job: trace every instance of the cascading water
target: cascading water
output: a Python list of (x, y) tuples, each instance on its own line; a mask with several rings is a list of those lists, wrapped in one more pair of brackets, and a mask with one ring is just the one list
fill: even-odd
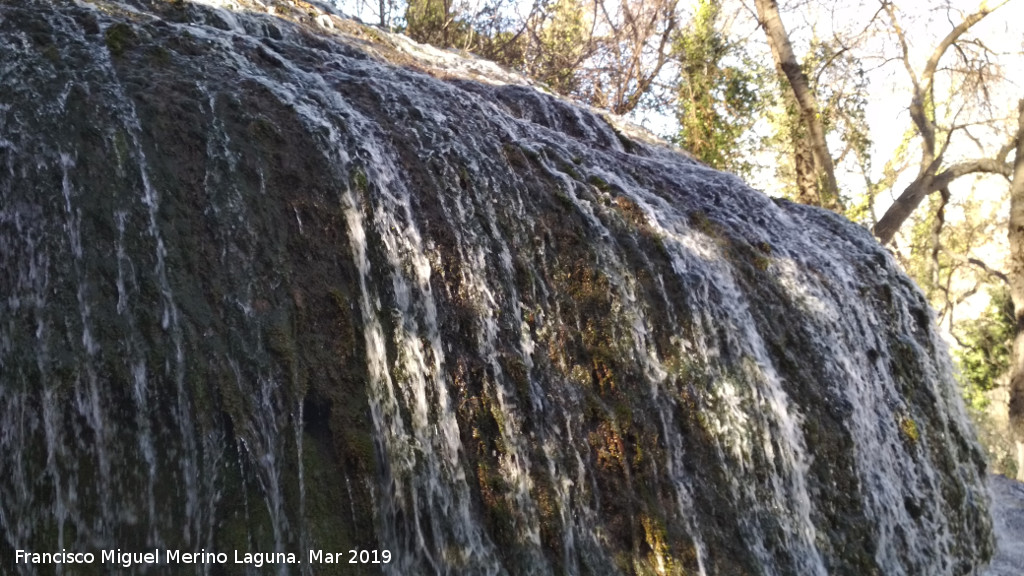
[[(298, 2), (0, 1), (0, 565), (4, 574), (111, 574), (126, 566), (101, 562), (101, 551), (160, 552), (159, 562), (135, 561), (131, 574), (968, 574), (992, 552), (983, 467), (925, 301), (867, 232), (830, 213), (768, 198), (667, 148), (624, 135), (602, 117), (511, 81), (491, 65), (423, 47)], [(93, 564), (40, 564), (18, 554), (94, 552)], [(187, 563), (165, 552), (224, 553), (228, 559)]]

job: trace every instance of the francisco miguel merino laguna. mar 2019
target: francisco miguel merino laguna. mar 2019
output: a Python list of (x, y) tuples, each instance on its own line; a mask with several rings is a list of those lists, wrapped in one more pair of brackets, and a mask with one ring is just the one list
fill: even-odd
[[(97, 553), (89, 552), (71, 552), (64, 550), (57, 552), (35, 552), (23, 550), (15, 550), (15, 564), (60, 564), (64, 565), (100, 563), (118, 565), (125, 568), (147, 564), (246, 564), (258, 567), (271, 564), (301, 564), (302, 560), (296, 553), (276, 552), (240, 552), (236, 550), (230, 555), (224, 552), (209, 552), (204, 549), (194, 552), (166, 549), (162, 551), (159, 549), (143, 552), (115, 550), (102, 550)], [(392, 556), (390, 550), (350, 550), (343, 552), (331, 552), (318, 549), (308, 551), (307, 564), (386, 564), (391, 562)]]

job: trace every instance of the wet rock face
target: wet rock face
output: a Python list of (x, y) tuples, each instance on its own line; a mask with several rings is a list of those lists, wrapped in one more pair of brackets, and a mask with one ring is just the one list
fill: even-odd
[[(369, 56), (352, 35), (324, 33), (266, 14), (230, 12), (183, 2), (0, 2), (0, 509), (0, 557), (6, 574), (49, 574), (53, 567), (12, 564), (14, 550), (165, 549), (296, 553), (303, 564), (153, 566), (140, 573), (285, 574), (966, 574), (992, 551), (982, 463), (924, 299), (865, 231), (827, 212), (769, 199), (678, 154), (623, 135), (598, 116), (524, 87), (481, 83), (409, 55), (396, 66)], [(309, 565), (307, 550), (343, 551), (389, 549), (388, 565)], [(107, 575), (111, 567), (96, 563), (74, 573)], [(376, 43), (400, 42), (373, 30)]]

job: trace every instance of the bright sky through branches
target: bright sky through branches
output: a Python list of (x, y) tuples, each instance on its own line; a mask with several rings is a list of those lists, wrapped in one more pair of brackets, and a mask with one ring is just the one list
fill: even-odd
[[(872, 162), (870, 177), (877, 182), (889, 160), (894, 158), (912, 124), (908, 111), (912, 92), (910, 79), (889, 20), (879, 0), (840, 2), (832, 0), (794, 0), (782, 3), (782, 18), (801, 59), (814, 40), (826, 41), (839, 37), (864, 68), (868, 88), (865, 111)], [(1024, 37), (1016, 23), (1024, 22), (1024, 0), (1010, 0), (978, 24), (964, 37), (981, 41), (991, 62), (992, 81), (983, 88), (989, 102), (981, 102), (981, 94), (963, 94), (955, 74), (947, 69), (957, 63), (956, 48), (948, 50), (936, 76), (935, 91), (938, 122), (971, 124), (968, 137), (955, 138), (947, 155), (949, 159), (983, 156), (998, 148), (1014, 118), (1015, 102), (1024, 95)], [(979, 0), (950, 0), (943, 2), (895, 1), (896, 12), (908, 42), (909, 60), (918, 75), (932, 50), (947, 33), (967, 15), (979, 10)], [(750, 0), (723, 0), (722, 21), (730, 38), (743, 40), (749, 53), (771, 69), (773, 64)], [(664, 136), (677, 131), (672, 110), (644, 110), (633, 113), (633, 119)], [(860, 167), (847, 159), (836, 168), (844, 194), (854, 197), (865, 192), (864, 178)], [(368, 22), (378, 22), (381, 3), (377, 0), (333, 0), (337, 7)], [(764, 160), (767, 170), (754, 176), (752, 184), (776, 195), (780, 191), (772, 160)], [(518, 11), (521, 19), (531, 10), (532, 2), (523, 1), (500, 4), (503, 10)], [(401, 21), (405, 5), (385, 1), (393, 19)], [(476, 14), (485, 3), (478, 0), (463, 2), (466, 14)], [(904, 147), (908, 162), (913, 165), (919, 144), (912, 141)], [(840, 156), (845, 146), (835, 135), (829, 143), (833, 156)], [(670, 65), (663, 71), (662, 84), (671, 85), (674, 71)], [(683, 0), (679, 8), (692, 14), (697, 0)], [(877, 210), (884, 210), (890, 199), (888, 194), (879, 196)], [(904, 182), (897, 180), (892, 192), (898, 195)], [(760, 129), (768, 133), (772, 128), (764, 121)], [(987, 5), (1003, 4), (998, 0)]]

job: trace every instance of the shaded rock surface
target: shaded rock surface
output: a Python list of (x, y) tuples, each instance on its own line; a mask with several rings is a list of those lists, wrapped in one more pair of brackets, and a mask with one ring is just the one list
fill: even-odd
[[(968, 574), (992, 553), (983, 465), (925, 299), (867, 232), (828, 212), (771, 199), (668, 149), (631, 137), (591, 112), (522, 86), (472, 79), (484, 66), (330, 18), (298, 1), (284, 15), (258, 14), (237, 2), (0, 1), (0, 561), (4, 574), (51, 574), (54, 567), (13, 564), (14, 551), (189, 550), (296, 553), (302, 564), (137, 566), (131, 574)], [(387, 564), (310, 565), (306, 551), (389, 550)], [(75, 575), (110, 574), (116, 566), (76, 566)]]
[(1016, 576), (1024, 572), (1024, 483), (996, 474), (991, 474), (988, 481), (992, 499), (991, 503), (994, 529), (997, 542), (997, 549), (989, 567), (983, 572), (984, 576)]

